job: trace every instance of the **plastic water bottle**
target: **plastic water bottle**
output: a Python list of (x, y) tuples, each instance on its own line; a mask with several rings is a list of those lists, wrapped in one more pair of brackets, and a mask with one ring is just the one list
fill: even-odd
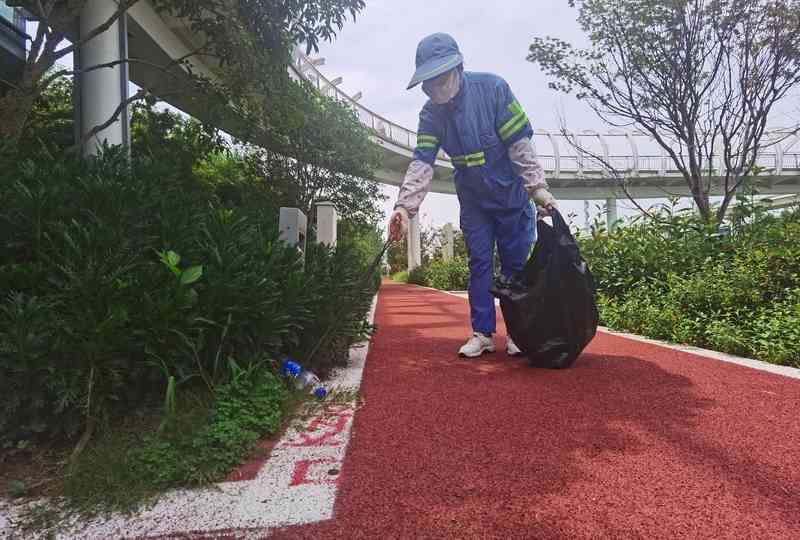
[(313, 372), (303, 369), (300, 364), (291, 359), (287, 358), (283, 362), (281, 370), (284, 377), (295, 379), (295, 387), (299, 390), (304, 390), (311, 391), (316, 398), (323, 399), (327, 396), (327, 391), (321, 383), (319, 379)]
[(318, 377), (312, 372), (304, 369), (295, 380), (295, 385), (298, 390), (302, 390), (311, 391), (315, 397), (322, 399), (326, 397), (328, 391), (322, 386)]

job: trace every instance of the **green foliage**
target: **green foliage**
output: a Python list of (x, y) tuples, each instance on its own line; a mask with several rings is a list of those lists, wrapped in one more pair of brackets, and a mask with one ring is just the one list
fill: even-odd
[[(367, 332), (362, 320), (377, 284), (374, 278), (362, 287), (354, 278), (367, 267), (366, 257), (375, 240), (363, 241), (365, 230), (356, 230), (335, 254), (311, 247), (304, 265), (295, 251), (277, 242), (277, 220), (274, 212), (220, 204), (216, 193), (191, 184), (182, 167), (149, 158), (128, 162), (120, 152), (110, 150), (100, 158), (86, 162), (62, 160), (23, 163), (0, 179), (0, 193), (5, 203), (0, 215), (0, 322), (0, 429), (3, 439), (16, 440), (38, 435), (74, 435), (93, 419), (103, 421), (162, 399), (170, 383), (174, 393), (199, 380), (212, 389), (230, 379), (227, 358), (254, 358), (263, 353), (305, 352), (330, 320), (342, 321), (332, 344), (308, 362), (322, 371), (346, 361), (348, 346)], [(329, 302), (333, 296), (350, 304)]]
[(172, 487), (201, 484), (220, 480), (252, 450), (257, 441), (278, 431), (289, 395), (286, 384), (275, 376), (269, 366), (257, 361), (249, 362), (250, 368), (243, 369), (230, 359), (231, 380), (216, 389), (213, 401), (201, 392), (189, 392), (180, 400), (176, 413), (165, 427), (159, 430), (145, 433), (121, 429), (109, 431), (86, 451), (65, 483), (65, 494), (71, 506), (87, 512), (99, 510), (129, 510), (156, 493)]
[(277, 433), (282, 417), (282, 408), (288, 396), (287, 386), (273, 374), (268, 366), (253, 362), (246, 371), (233, 365), (231, 381), (217, 388), (210, 421), (189, 436), (171, 437), (167, 435), (155, 435), (144, 441), (143, 446), (131, 450), (130, 459), (134, 468), (147, 477), (154, 486), (162, 488), (187, 483), (201, 483), (218, 480), (243, 459), (260, 438)]
[(596, 230), (591, 237), (580, 239), (582, 251), (595, 275), (600, 293), (598, 300), (603, 323), (613, 328), (676, 342), (691, 344), (787, 365), (800, 365), (800, 348), (797, 344), (800, 327), (800, 221), (798, 212), (790, 212), (776, 218), (758, 209), (743, 199), (726, 234), (712, 233), (698, 218), (664, 209), (659, 214), (660, 222), (639, 222), (621, 228), (610, 234)]
[(428, 265), (423, 264), (415, 268), (408, 273), (408, 283), (423, 286), (428, 286), (428, 279), (427, 275), (428, 269)]
[(41, 154), (53, 156), (61, 155), (65, 150), (74, 144), (73, 84), (71, 80), (62, 78), (57, 80), (46, 89), (34, 103), (21, 138), (19, 142), (19, 150), (15, 159), (25, 159)]
[(428, 286), (438, 289), (447, 291), (464, 290), (468, 289), (469, 275), (469, 269), (466, 259), (459, 257), (448, 259), (439, 258), (432, 260), (427, 270), (426, 275)]
[[(247, 152), (248, 173), (266, 192), (275, 206), (298, 207), (309, 216), (313, 216), (313, 204), (320, 201), (329, 201), (335, 205), (339, 214), (352, 223), (373, 224), (382, 216), (374, 201), (385, 200), (374, 174), (380, 163), (380, 154), (376, 145), (371, 142), (368, 130), (362, 125), (355, 112), (332, 99), (317, 96), (310, 100), (302, 111), (297, 112), (301, 119), (291, 133), (292, 142), (289, 148), (266, 150), (248, 147)], [(309, 93), (315, 90), (305, 88)]]
[(408, 282), (426, 287), (431, 287), (445, 291), (465, 291), (469, 285), (469, 266), (466, 259), (461, 257), (455, 257), (451, 259), (445, 259), (440, 257), (432, 259), (411, 271), (408, 275)]
[(407, 282), (415, 284), (425, 286), (447, 291), (464, 290), (468, 289), (469, 275), (469, 270), (467, 260), (461, 257), (456, 257), (448, 260), (443, 258), (435, 258), (416, 268), (408, 274)]
[(392, 273), (391, 279), (396, 282), (403, 283), (408, 283), (409, 281), (409, 272), (404, 270), (403, 271), (397, 272), (393, 274)]

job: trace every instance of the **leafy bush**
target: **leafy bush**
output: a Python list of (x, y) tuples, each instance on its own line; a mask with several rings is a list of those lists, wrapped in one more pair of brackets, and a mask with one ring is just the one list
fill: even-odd
[(428, 286), (428, 271), (429, 267), (426, 263), (415, 268), (408, 273), (407, 283), (423, 286)]
[(408, 283), (409, 277), (409, 272), (407, 271), (401, 271), (396, 273), (391, 276), (392, 280), (401, 283)]
[(254, 363), (246, 370), (234, 366), (232, 379), (215, 390), (215, 398), (210, 421), (189, 436), (175, 438), (152, 436), (139, 448), (131, 449), (130, 462), (135, 470), (149, 478), (152, 485), (163, 487), (186, 483), (199, 483), (218, 480), (243, 459), (259, 439), (266, 435), (275, 434), (280, 426), (283, 406), (288, 396), (287, 386), (273, 374), (267, 365)]
[(394, 280), (448, 291), (457, 290), (464, 290), (468, 287), (469, 277), (469, 271), (466, 259), (462, 257), (456, 257), (451, 259), (435, 258), (421, 265), (408, 273), (401, 272), (392, 276)]
[(212, 389), (230, 380), (229, 357), (249, 365), (248, 359), (291, 351), (310, 353), (306, 348), (334, 317), (342, 322), (328, 348), (305, 360), (322, 371), (346, 359), (347, 347), (367, 331), (362, 321), (377, 283), (377, 276), (364, 285), (354, 280), (366, 267), (363, 253), (346, 244), (334, 252), (310, 247), (304, 266), (296, 251), (277, 241), (277, 215), (220, 203), (217, 194), (192, 183), (183, 169), (178, 171), (158, 160), (129, 160), (115, 149), (89, 161), (56, 160), (21, 163), (17, 170), (6, 170), (0, 181), (0, 292), (0, 443), (40, 435), (89, 433), (101, 422), (161, 400), (172, 378), (180, 388), (200, 383)]
[(426, 272), (426, 278), (429, 286), (438, 289), (447, 291), (464, 290), (468, 289), (469, 275), (469, 269), (466, 259), (460, 257), (456, 257), (451, 259), (438, 258), (431, 261)]
[(669, 207), (659, 213), (660, 222), (637, 222), (609, 234), (598, 230), (589, 238), (581, 238), (582, 250), (597, 278), (601, 321), (613, 328), (677, 342), (691, 344), (787, 365), (800, 365), (799, 329), (800, 311), (800, 213), (789, 212), (780, 217), (769, 215), (748, 204), (744, 198), (734, 213), (736, 217), (727, 233), (719, 234), (692, 215), (673, 212)]

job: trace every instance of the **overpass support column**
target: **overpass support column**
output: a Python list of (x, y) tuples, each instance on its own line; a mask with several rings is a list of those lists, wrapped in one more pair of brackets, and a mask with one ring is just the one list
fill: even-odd
[[(113, 67), (97, 69), (79, 75), (77, 92), (80, 97), (78, 107), (79, 132), (82, 137), (96, 127), (108, 121), (122, 102), (128, 98), (128, 64), (118, 64)], [(127, 15), (123, 15), (106, 31), (98, 35), (83, 45), (75, 58), (77, 70), (85, 70), (98, 65), (127, 59)], [(84, 155), (96, 155), (101, 145), (105, 140), (109, 145), (129, 144), (129, 114), (127, 106), (115, 122), (95, 135), (84, 145)], [(87, 0), (80, 15), (80, 35), (86, 35), (112, 17), (118, 8), (118, 3), (113, 0)]]
[(615, 228), (615, 224), (618, 218), (617, 205), (617, 200), (614, 198), (609, 198), (606, 200), (607, 218), (607, 226), (609, 233)]
[(410, 220), (409, 227), (409, 231), (407, 240), (408, 254), (408, 271), (410, 272), (421, 265), (421, 238), (419, 220), (419, 213)]
[(444, 227), (444, 237), (443, 254), (443, 258), (446, 260), (452, 259), (454, 256), (454, 232), (452, 223), (447, 223)]

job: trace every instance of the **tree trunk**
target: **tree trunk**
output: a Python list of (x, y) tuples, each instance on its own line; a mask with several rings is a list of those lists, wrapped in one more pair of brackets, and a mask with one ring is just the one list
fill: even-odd
[(11, 90), (0, 98), (0, 138), (6, 146), (15, 149), (21, 137), (37, 96), (35, 89), (22, 88)]
[(728, 209), (737, 191), (733, 190), (733, 191), (728, 192), (724, 195), (722, 203), (717, 213), (716, 218), (718, 224), (723, 222)]
[(710, 203), (708, 194), (702, 189), (701, 182), (701, 178), (695, 177), (690, 179), (690, 187), (694, 201), (697, 204), (698, 210), (705, 221), (709, 221), (711, 217)]

